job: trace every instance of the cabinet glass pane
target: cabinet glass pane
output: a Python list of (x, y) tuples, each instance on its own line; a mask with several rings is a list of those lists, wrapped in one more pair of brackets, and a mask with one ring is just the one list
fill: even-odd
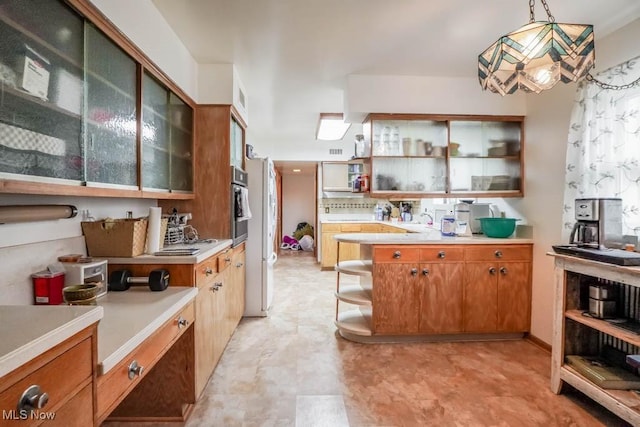
[(142, 177), (142, 187), (170, 190), (170, 158), (169, 154), (170, 144), (170, 125), (167, 114), (169, 105), (169, 91), (150, 75), (146, 71), (143, 77), (143, 105), (142, 120), (143, 124), (142, 133), (143, 154)]
[(244, 130), (236, 120), (232, 118), (231, 125), (231, 165), (236, 167), (242, 169), (243, 151), (243, 136)]
[(173, 93), (170, 93), (170, 106), (171, 138), (171, 162), (170, 166), (171, 184), (171, 190), (184, 191), (193, 191), (193, 172), (192, 137), (193, 115), (192, 109)]
[(136, 110), (136, 62), (91, 24), (86, 25), (86, 67), (85, 71), (87, 116), (86, 128), (87, 142), (86, 156), (87, 160), (86, 181), (137, 186), (137, 154), (136, 135), (137, 131)]
[(425, 120), (377, 120), (372, 122), (372, 147), (374, 156), (417, 156), (444, 155), (444, 153), (438, 150), (434, 153), (433, 147), (447, 147), (447, 126), (446, 122), (441, 122)]
[(83, 90), (82, 79), (83, 49), (83, 19), (62, 2), (56, 0), (10, 1), (0, 1), (0, 172), (15, 174), (74, 180), (83, 180), (82, 123), (81, 119)]
[(445, 158), (431, 158), (427, 157), (419, 158), (393, 158), (389, 157), (383, 158), (374, 158), (372, 160), (372, 191), (385, 192), (419, 192), (444, 193), (446, 189), (446, 176), (447, 170)]
[(520, 176), (521, 176), (520, 163), (521, 135), (520, 122), (470, 121), (452, 121), (450, 127), (450, 144), (457, 146), (457, 152), (451, 151), (450, 163), (452, 192), (466, 192), (517, 191), (521, 189)]

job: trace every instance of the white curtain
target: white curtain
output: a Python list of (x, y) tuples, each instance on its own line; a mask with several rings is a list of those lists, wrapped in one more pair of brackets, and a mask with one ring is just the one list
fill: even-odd
[[(574, 202), (575, 198), (598, 197), (612, 197), (621, 198), (623, 203), (623, 234), (630, 234), (640, 236), (640, 85), (620, 90), (604, 89), (593, 82), (583, 80), (579, 85), (571, 117), (567, 148), (563, 224), (563, 240), (568, 241), (570, 230), (575, 222), (574, 211)], [(610, 69), (596, 76), (599, 81), (614, 85), (625, 85), (640, 77), (640, 56)]]

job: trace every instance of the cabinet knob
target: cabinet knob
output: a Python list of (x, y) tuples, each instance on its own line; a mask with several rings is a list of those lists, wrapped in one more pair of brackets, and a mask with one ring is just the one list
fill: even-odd
[(206, 276), (210, 276), (209, 275), (213, 274), (213, 270), (209, 267), (207, 267), (204, 272)]
[(425, 277), (426, 276), (429, 274), (429, 270), (425, 268), (423, 270), (422, 268), (422, 273)]
[(177, 324), (179, 329), (181, 329), (189, 325), (189, 321), (181, 316), (179, 316), (177, 320), (176, 318)]
[(506, 267), (501, 267), (500, 269), (500, 273), (504, 275), (506, 275), (508, 271)]
[(129, 365), (128, 370), (128, 377), (131, 381), (132, 380), (137, 376), (141, 376), (144, 370), (143, 366), (139, 365), (135, 360)]
[(32, 411), (36, 409), (42, 409), (47, 405), (49, 398), (48, 394), (46, 392), (42, 392), (39, 385), (31, 385), (25, 390), (19, 400), (17, 407), (18, 411)]
[(445, 258), (445, 251), (439, 251), (437, 256), (442, 259)]
[(214, 292), (218, 290), (218, 288), (215, 284), (213, 285), (208, 289), (213, 292)]
[(231, 258), (227, 256), (227, 257), (224, 258), (224, 260), (226, 263), (230, 263), (231, 262)]
[(236, 266), (237, 268), (241, 268), (244, 264), (241, 262), (237, 263)]
[(393, 254), (393, 258), (395, 259), (399, 259), (401, 256), (401, 252), (399, 251), (395, 251)]
[(216, 290), (217, 289), (223, 286), (223, 283), (221, 282), (216, 282), (215, 281), (214, 286), (216, 286)]
[(495, 275), (496, 273), (496, 268), (494, 267), (490, 267), (489, 270), (488, 270), (491, 275)]
[(502, 255), (502, 251), (498, 250), (497, 249), (494, 253), (495, 257), (497, 258), (501, 258), (503, 254)]
[(412, 276), (416, 276), (418, 273), (418, 269), (416, 268), (412, 268), (411, 270), (411, 274)]

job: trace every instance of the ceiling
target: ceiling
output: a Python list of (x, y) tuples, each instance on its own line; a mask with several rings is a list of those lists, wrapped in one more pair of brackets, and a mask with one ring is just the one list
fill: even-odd
[[(368, 74), (477, 77), (477, 56), (500, 36), (530, 21), (527, 0), (447, 0), (179, 0), (152, 0), (198, 63), (234, 63), (248, 94), (250, 136), (257, 138), (296, 140), (301, 144), (313, 144), (319, 112), (342, 112), (345, 77), (350, 74)], [(596, 51), (598, 39), (640, 17), (640, 0), (548, 0), (550, 9), (557, 22), (593, 24), (596, 37)], [(547, 20), (541, 3), (536, 1), (536, 20)], [(352, 142), (358, 126), (352, 126), (345, 139)]]

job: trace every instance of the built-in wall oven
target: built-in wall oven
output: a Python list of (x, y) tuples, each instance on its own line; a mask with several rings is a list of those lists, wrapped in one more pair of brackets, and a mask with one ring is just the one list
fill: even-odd
[(232, 209), (231, 216), (231, 236), (234, 247), (247, 239), (248, 233), (248, 198), (243, 196), (243, 191), (246, 196), (248, 179), (247, 173), (236, 167), (231, 166), (231, 205)]

